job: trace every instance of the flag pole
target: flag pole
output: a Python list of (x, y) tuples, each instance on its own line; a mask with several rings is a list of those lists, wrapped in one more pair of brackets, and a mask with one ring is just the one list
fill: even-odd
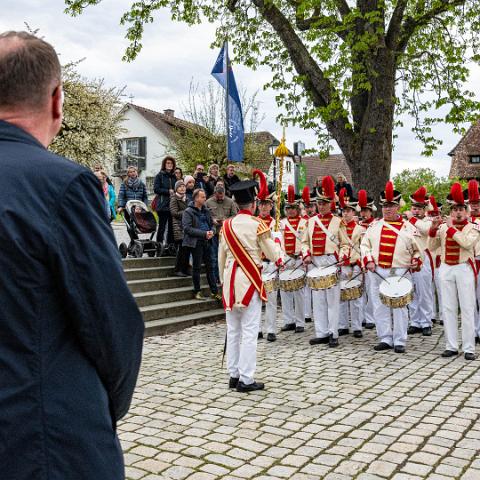
[(228, 43), (228, 38), (226, 38), (224, 44), (224, 56), (225, 54), (224, 62), (226, 66), (226, 75), (225, 86), (226, 84), (225, 93), (225, 104), (226, 120), (225, 118), (226, 124), (226, 146), (227, 162), (227, 166), (230, 162), (229, 141), (229, 117), (230, 119), (229, 112), (229, 66)]

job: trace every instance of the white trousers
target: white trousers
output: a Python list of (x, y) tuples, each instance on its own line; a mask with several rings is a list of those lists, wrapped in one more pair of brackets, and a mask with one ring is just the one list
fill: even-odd
[(363, 302), (364, 307), (363, 309), (365, 322), (371, 324), (375, 324), (373, 292), (372, 287), (373, 283), (372, 276), (375, 275), (371, 272), (367, 272), (364, 277), (365, 277), (365, 281), (363, 298)]
[[(331, 288), (323, 290), (312, 290), (313, 315), (315, 330), (315, 336), (318, 338), (324, 338), (331, 334), (334, 338), (338, 338), (338, 330), (340, 299), (340, 285), (338, 284)], [(336, 262), (336, 257), (333, 255), (324, 255), (322, 256), (316, 256), (312, 257), (313, 264), (318, 267), (325, 266)]]
[[(280, 290), (284, 326), (291, 324), (296, 324), (297, 327), (305, 327), (305, 315), (304, 311), (305, 305), (305, 288), (304, 288), (291, 292)], [(295, 260), (291, 260), (286, 271), (293, 270), (303, 262), (300, 258)]]
[(310, 287), (306, 285), (304, 288), (305, 296), (304, 310), (304, 314), (305, 318), (312, 318), (312, 291)]
[(480, 281), (477, 281), (476, 290), (476, 298), (475, 319), (475, 334), (476, 336), (480, 336)]
[[(387, 344), (391, 346), (406, 346), (408, 323), (408, 312), (407, 307), (393, 309), (383, 304), (380, 299), (379, 294), (379, 287), (383, 280), (372, 272), (372, 296), (374, 303), (374, 314), (376, 322), (376, 328), (379, 341)], [(377, 266), (376, 271), (386, 279), (390, 274), (402, 276), (406, 269), (396, 268), (398, 269), (385, 269)]]
[[(276, 334), (277, 332), (276, 322), (277, 310), (277, 306), (278, 290), (274, 290), (274, 291), (267, 293), (267, 301), (265, 307), (265, 326), (267, 330), (267, 334), (270, 333)], [(262, 323), (260, 320), (259, 331), (260, 333), (262, 330)]]
[(472, 267), (467, 263), (451, 266), (443, 263), (440, 268), (440, 284), (442, 299), (442, 305), (444, 320), (444, 327), (447, 350), (458, 351), (458, 306), (460, 306), (462, 335), (462, 345), (464, 353), (474, 353), (475, 349), (475, 336), (474, 321), (476, 296), (475, 295), (475, 278)]
[(434, 315), (437, 320), (442, 321), (443, 321), (442, 298), (440, 286), (440, 276), (439, 269), (435, 267), (434, 278), (436, 298), (436, 303), (434, 297), (434, 307), (435, 311)]
[(433, 326), (431, 321), (433, 314), (434, 292), (432, 278), (432, 269), (428, 254), (425, 254), (423, 260), (423, 265), (420, 271), (412, 273), (412, 278), (415, 288), (415, 293), (413, 301), (409, 306), (411, 325), (416, 327), (423, 328)]
[(256, 368), (256, 361), (257, 341), (262, 302), (256, 291), (247, 307), (235, 307), (230, 311), (226, 311), (227, 335), (227, 368), (231, 377), (238, 378), (245, 384), (250, 384), (254, 382), (254, 376)]
[[(364, 306), (364, 300), (363, 296), (355, 300), (345, 301), (340, 301), (339, 322), (339, 329), (349, 329), (350, 324), (353, 331), (362, 331), (362, 323), (364, 316), (363, 310)], [(348, 267), (342, 267), (340, 277), (342, 280), (346, 280), (356, 275), (361, 271), (359, 266)], [(361, 275), (356, 279), (362, 280)]]

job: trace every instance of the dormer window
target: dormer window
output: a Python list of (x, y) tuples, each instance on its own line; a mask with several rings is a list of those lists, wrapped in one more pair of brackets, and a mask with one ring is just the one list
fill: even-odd
[(470, 155), (470, 163), (473, 164), (480, 164), (480, 154), (478, 155)]

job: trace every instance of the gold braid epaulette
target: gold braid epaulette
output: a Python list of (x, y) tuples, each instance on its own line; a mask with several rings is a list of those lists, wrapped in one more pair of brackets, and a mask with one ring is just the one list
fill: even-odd
[(255, 219), (259, 222), (259, 224), (257, 230), (257, 236), (260, 236), (265, 234), (266, 233), (271, 234), (271, 231), (269, 226), (262, 220), (258, 218)]

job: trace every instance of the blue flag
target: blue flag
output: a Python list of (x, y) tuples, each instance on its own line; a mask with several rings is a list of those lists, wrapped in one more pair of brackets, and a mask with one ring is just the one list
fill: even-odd
[(220, 84), (226, 91), (226, 107), (227, 129), (227, 153), (228, 161), (238, 162), (242, 162), (244, 158), (244, 130), (242, 108), (232, 68), (228, 56), (228, 46), (226, 41), (222, 48), (211, 73)]

